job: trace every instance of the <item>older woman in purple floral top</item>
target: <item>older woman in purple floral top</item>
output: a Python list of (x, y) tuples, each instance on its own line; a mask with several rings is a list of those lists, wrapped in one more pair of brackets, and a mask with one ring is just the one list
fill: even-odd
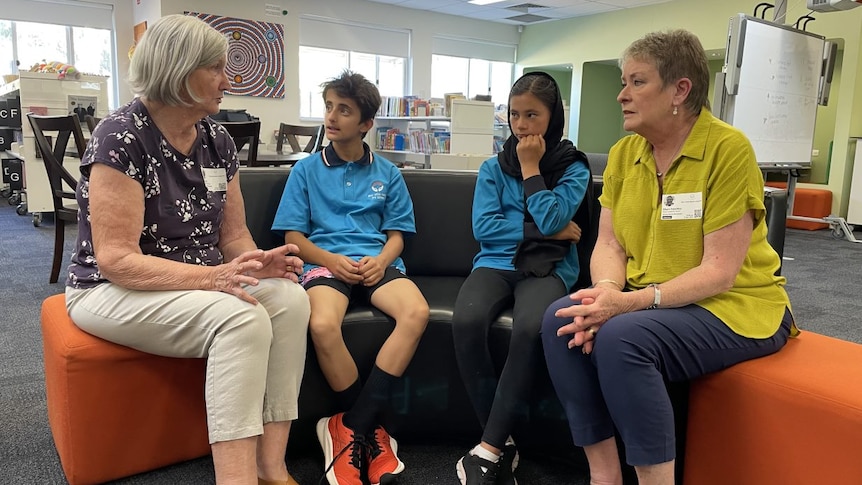
[(296, 417), (299, 386), (304, 369), (309, 304), (305, 292), (296, 282), (303, 263), (295, 246), (287, 245), (266, 251), (257, 248), (245, 224), (244, 204), (240, 190), (236, 147), (227, 132), (207, 116), (216, 113), (229, 82), (226, 72), (227, 39), (194, 16), (173, 15), (162, 18), (149, 29), (134, 52), (129, 73), (130, 84), (139, 97), (105, 118), (94, 131), (81, 165), (82, 176), (77, 188), (79, 232), (66, 289), (67, 307), (74, 322), (83, 330), (110, 341), (162, 356), (207, 358), (206, 401), (209, 434), (217, 484), (296, 483), (287, 472), (284, 456), (291, 423)]

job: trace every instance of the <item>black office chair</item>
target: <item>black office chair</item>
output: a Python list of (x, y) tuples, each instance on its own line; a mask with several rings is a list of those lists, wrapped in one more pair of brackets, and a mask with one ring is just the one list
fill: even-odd
[(237, 150), (238, 156), (241, 149), (248, 143), (247, 157), (244, 160), (240, 159), (240, 163), (250, 166), (255, 166), (257, 161), (258, 148), (260, 135), (260, 121), (245, 121), (243, 122), (221, 122), (220, 124), (224, 127), (234, 140)]
[(85, 117), (85, 121), (88, 128), (89, 133), (92, 134), (98, 124), (101, 120), (101, 118), (95, 117), (91, 115), (86, 115)]
[[(79, 119), (75, 114), (55, 116), (45, 116), (28, 113), (27, 116), (34, 133), (36, 145), (36, 151), (41, 157), (46, 169), (54, 207), (55, 235), (53, 262), (49, 282), (55, 284), (58, 280), (60, 268), (63, 257), (65, 226), (67, 222), (77, 222), (78, 204), (64, 205), (63, 199), (75, 200), (75, 191), (78, 181), (62, 164), (70, 137), (74, 139), (77, 156), (82, 157), (86, 146)], [(53, 146), (48, 136), (52, 137), (54, 142)]]
[[(313, 153), (321, 150), (323, 141), (323, 125), (308, 126), (296, 125), (281, 123), (277, 137), (276, 152), (282, 152), (284, 141), (287, 140), (290, 146), (292, 152), (304, 152)], [(306, 144), (302, 148), (298, 137), (308, 137)]]

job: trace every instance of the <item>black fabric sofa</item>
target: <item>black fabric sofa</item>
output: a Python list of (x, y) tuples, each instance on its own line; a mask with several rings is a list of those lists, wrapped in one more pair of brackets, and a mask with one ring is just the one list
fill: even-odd
[[(471, 208), (477, 172), (404, 169), (403, 174), (414, 203), (417, 234), (407, 240), (403, 257), (409, 273), (430, 304), (430, 321), (416, 353), (391, 401), (392, 413), (387, 420), (387, 429), (403, 443), (463, 442), (467, 445), (475, 444), (482, 434), (461, 381), (455, 360), (451, 324), (454, 303), (461, 284), (470, 272), (478, 246), (472, 235)], [(553, 391), (546, 369), (542, 367), (535, 373), (533, 398), (523, 413), (527, 420), (513, 433), (521, 449), (566, 450), (563, 455), (583, 461), (583, 454), (573, 447), (563, 411)], [(239, 172), (248, 226), (259, 247), (270, 248), (282, 244), (283, 238), (269, 230), (289, 172), (288, 168), (243, 168)], [(300, 397), (300, 418), (294, 425), (291, 447), (307, 447), (316, 443), (313, 427), (318, 418), (338, 412), (334, 396), (321, 372), (310, 342)], [(378, 350), (395, 325), (385, 314), (369, 306), (358, 306), (348, 310), (343, 327), (344, 338), (363, 376), (370, 370)], [(785, 228), (786, 196), (783, 192), (773, 192), (766, 195), (770, 242), (779, 241), (778, 252), (782, 253)], [(499, 366), (505, 361), (511, 329), (511, 311), (504, 311), (492, 326), (490, 336), (492, 353)], [(671, 391), (678, 417), (678, 462), (682, 465), (687, 396), (687, 386), (672, 386)], [(606, 154), (588, 154), (593, 169), (596, 198), (601, 190), (601, 175), (606, 159)]]

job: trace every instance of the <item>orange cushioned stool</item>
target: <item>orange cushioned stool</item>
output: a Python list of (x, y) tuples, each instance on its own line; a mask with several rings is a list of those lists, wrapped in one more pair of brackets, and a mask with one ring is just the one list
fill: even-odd
[(97, 338), (79, 329), (71, 320), (65, 307), (64, 294), (50, 296), (43, 302), (41, 314), (48, 416), (53, 438), (67, 479), (71, 485), (94, 484), (146, 471), (209, 454), (204, 398), (205, 359), (181, 359), (162, 357), (141, 352)]
[[(793, 215), (798, 216), (816, 218), (822, 218), (830, 215), (832, 208), (832, 191), (821, 189), (801, 188), (797, 186), (794, 188), (793, 207)], [(817, 230), (829, 228), (829, 223), (822, 222), (804, 221), (787, 218), (787, 227), (791, 228), (809, 230)], [(768, 182), (766, 185), (774, 187), (786, 188), (787, 182)]]
[(862, 345), (804, 331), (799, 337), (789, 340), (785, 348), (773, 355), (739, 364), (723, 371), (696, 380), (691, 383), (685, 462), (684, 484), (689, 485), (838, 485), (862, 483), (862, 461), (859, 456), (862, 439)]

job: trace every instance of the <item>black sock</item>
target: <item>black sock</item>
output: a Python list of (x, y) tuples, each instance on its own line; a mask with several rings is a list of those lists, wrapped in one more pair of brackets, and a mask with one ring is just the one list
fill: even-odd
[(367, 435), (372, 433), (378, 424), (378, 418), (381, 411), (388, 404), (391, 386), (399, 377), (387, 373), (375, 365), (372, 370), (358, 398), (353, 406), (345, 415), (343, 419), (345, 425), (352, 429), (357, 433)]
[(341, 411), (346, 411), (351, 409), (359, 398), (362, 387), (359, 378), (352, 384), (342, 391), (336, 393), (336, 400)]

